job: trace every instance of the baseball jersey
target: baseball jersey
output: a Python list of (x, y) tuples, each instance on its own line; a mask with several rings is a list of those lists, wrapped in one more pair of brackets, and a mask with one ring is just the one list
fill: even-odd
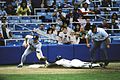
[(38, 42), (35, 43), (33, 39), (29, 39), (29, 45), (31, 50), (35, 50), (36, 48), (36, 51), (40, 49), (41, 49), (42, 44), (38, 41)]
[(95, 33), (93, 33), (90, 29), (88, 32), (86, 36), (86, 38), (90, 37), (93, 41), (103, 41), (104, 40), (109, 36), (106, 31), (102, 28), (97, 28), (97, 32)]

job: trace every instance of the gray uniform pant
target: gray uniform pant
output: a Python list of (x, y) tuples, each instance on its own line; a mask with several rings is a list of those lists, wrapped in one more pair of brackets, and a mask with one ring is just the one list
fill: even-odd
[(101, 59), (106, 62), (107, 61), (108, 61), (107, 47), (105, 40), (103, 41), (94, 41), (92, 46), (90, 50), (91, 56), (91, 62), (95, 62), (96, 60), (96, 51), (99, 47), (100, 48), (100, 52), (103, 56), (105, 58)]
[[(24, 52), (21, 58), (21, 64), (23, 64), (25, 62), (27, 55), (28, 55), (33, 52), (36, 51), (36, 55), (39, 54), (41, 56), (41, 58), (44, 58), (43, 54), (42, 53), (41, 47), (37, 49), (34, 48), (34, 49), (31, 49), (29, 45)], [(39, 53), (38, 53), (39, 52)]]

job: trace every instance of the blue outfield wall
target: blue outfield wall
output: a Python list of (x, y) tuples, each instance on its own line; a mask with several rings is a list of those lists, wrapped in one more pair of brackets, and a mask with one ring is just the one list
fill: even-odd
[[(59, 55), (63, 57), (64, 58), (71, 60), (75, 58), (78, 59), (85, 61), (90, 61), (90, 55), (89, 48), (87, 48), (85, 44), (80, 44), (82, 45), (44, 45), (42, 48), (42, 49), (44, 56), (46, 56), (49, 62), (54, 62), (56, 58), (56, 56), (60, 56)], [(0, 47), (0, 64), (16, 64), (20, 63), (20, 60), (23, 53), (25, 49), (24, 47), (20, 46), (9, 47), (5, 46), (7, 47)], [(111, 44), (110, 50), (109, 48), (108, 51), (109, 61), (120, 61), (120, 44)], [(32, 53), (28, 55), (26, 60), (25, 63), (38, 63), (39, 61), (36, 56), (35, 52)], [(98, 52), (100, 51), (99, 50), (97, 51), (98, 53), (96, 56), (97, 60), (99, 61), (102, 54)]]

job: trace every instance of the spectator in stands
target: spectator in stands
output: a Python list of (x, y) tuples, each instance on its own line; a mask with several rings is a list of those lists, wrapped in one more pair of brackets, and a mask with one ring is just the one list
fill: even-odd
[(53, 16), (55, 21), (60, 21), (61, 23), (61, 20), (63, 25), (66, 21), (66, 15), (63, 11), (62, 13), (62, 8), (58, 8), (57, 12), (56, 9), (52, 15)]
[(87, 43), (86, 42), (86, 38), (85, 37), (86, 33), (84, 32), (82, 32), (81, 35), (79, 44)]
[(48, 7), (46, 11), (44, 12), (46, 12), (45, 21), (46, 22), (52, 22), (52, 16), (50, 7)]
[[(52, 28), (48, 28), (47, 31), (47, 33), (51, 40), (52, 38), (53, 40), (56, 39), (56, 35), (54, 34), (53, 33), (53, 29)], [(49, 41), (51, 41), (50, 39)]]
[(52, 7), (56, 6), (56, 0), (46, 0), (46, 3), (47, 7), (54, 8)]
[(53, 31), (54, 36), (55, 35), (58, 35), (58, 31), (56, 29), (56, 24), (52, 24), (51, 27)]
[(90, 21), (90, 19), (86, 19), (86, 24), (84, 29), (86, 30), (84, 31), (89, 31), (91, 26)]
[(71, 44), (78, 44), (79, 43), (77, 38), (76, 37), (75, 32), (71, 32), (70, 35), (70, 40)]
[(113, 13), (111, 17), (112, 20), (115, 20), (115, 22), (120, 22), (118, 21), (118, 17), (117, 13)]
[(35, 32), (41, 35), (47, 34), (46, 33), (46, 32), (44, 24), (39, 24), (41, 25), (37, 28), (33, 30)]
[(94, 8), (93, 12), (95, 13), (93, 14), (101, 14), (101, 12), (99, 8), (98, 9), (98, 5), (97, 4)]
[(105, 8), (103, 8), (103, 12), (104, 10), (105, 14), (108, 14), (111, 10), (111, 8), (109, 8), (113, 5), (111, 5), (112, 1), (110, 0), (102, 0), (102, 7), (106, 7)]
[(16, 15), (16, 13), (15, 8), (11, 5), (13, 4), (8, 4), (10, 5), (7, 5), (5, 9), (7, 13), (7, 15)]
[(4, 39), (7, 39), (12, 37), (11, 31), (8, 27), (6, 20), (6, 17), (4, 15), (1, 19), (2, 24), (1, 28)]
[[(111, 17), (111, 23), (112, 29), (119, 29), (118, 24), (119, 23), (118, 19), (118, 15), (115, 13), (113, 13)], [(111, 32), (118, 32), (116, 33), (120, 32), (119, 30), (116, 30)]]
[(5, 46), (4, 38), (3, 37), (1, 33), (0, 34), (0, 46)]
[(111, 7), (111, 2), (113, 1), (109, 0), (102, 0), (102, 7)]
[[(111, 29), (111, 26), (106, 22), (108, 21), (104, 20), (103, 21), (100, 27), (106, 29)], [(111, 30), (106, 30), (106, 31), (109, 35), (111, 32)]]
[(62, 20), (63, 24), (66, 23), (66, 15), (63, 11), (62, 13), (62, 8), (60, 8), (59, 7), (57, 16)]
[(59, 34), (60, 39), (61, 38), (63, 44), (71, 44), (70, 38), (70, 34), (68, 32), (67, 27), (63, 27), (62, 33), (61, 31)]
[(86, 18), (85, 20), (83, 16), (79, 16), (79, 18), (77, 19), (81, 26), (84, 27), (85, 27), (86, 23)]
[(19, 7), (18, 5), (17, 12), (16, 10), (17, 15), (22, 16), (26, 16), (31, 14), (31, 10), (30, 10), (29, 6), (28, 6), (26, 1), (22, 1), (20, 5)]
[(80, 32), (75, 32), (76, 40), (76, 44), (79, 44), (80, 42)]
[(62, 6), (62, 7), (67, 8), (71, 8), (73, 6), (67, 1), (69, 0), (64, 0), (64, 2)]
[(83, 28), (85, 27), (80, 27), (80, 31), (79, 34), (80, 32), (80, 37), (82, 37), (83, 33), (86, 33), (85, 29)]
[(7, 12), (6, 12), (4, 7), (2, 7), (4, 6), (0, 7), (0, 16), (4, 16), (7, 15)]
[(80, 29), (81, 25), (79, 24), (78, 23), (74, 30), (76, 32), (80, 32)]
[(86, 2), (84, 1), (86, 0), (72, 0), (72, 3), (74, 7), (78, 6), (76, 7), (81, 7), (82, 3)]
[(88, 13), (95, 13), (89, 9), (89, 7), (88, 3), (83, 3), (83, 6), (80, 10), (83, 15), (88, 15)]
[[(78, 8), (74, 8), (73, 13), (73, 22), (78, 22), (78, 18), (83, 14), (79, 13)], [(76, 23), (72, 24), (75, 26), (78, 24)]]
[(66, 16), (66, 22), (68, 26), (72, 21), (73, 23), (73, 13), (71, 9), (68, 14)]

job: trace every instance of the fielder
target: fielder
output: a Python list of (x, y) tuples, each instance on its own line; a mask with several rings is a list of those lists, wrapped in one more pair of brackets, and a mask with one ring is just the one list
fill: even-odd
[(26, 56), (30, 54), (31, 52), (36, 51), (36, 55), (39, 60), (41, 61), (45, 61), (46, 64), (48, 64), (47, 59), (46, 61), (46, 57), (44, 57), (41, 49), (42, 44), (39, 42), (39, 37), (37, 35), (31, 36), (33, 35), (27, 35), (23, 44), (24, 47), (25, 45), (26, 49), (23, 54), (21, 58), (21, 63), (16, 67), (20, 68), (18, 67), (23, 67), (23, 63), (25, 62), (26, 58)]
[[(93, 63), (97, 60), (95, 59), (96, 55), (96, 51), (99, 47), (101, 51), (101, 54), (104, 54), (104, 61), (103, 59), (104, 63), (104, 66), (107, 66), (109, 62), (108, 61), (107, 48), (110, 48), (110, 44), (109, 46), (110, 41), (109, 36), (106, 31), (102, 28), (98, 28), (96, 25), (92, 25), (92, 26), (91, 30), (89, 30), (86, 36), (86, 43), (88, 48), (89, 46), (91, 55), (91, 62)], [(90, 44), (89, 43), (89, 39), (93, 40), (92, 41), (92, 47), (90, 49)]]

